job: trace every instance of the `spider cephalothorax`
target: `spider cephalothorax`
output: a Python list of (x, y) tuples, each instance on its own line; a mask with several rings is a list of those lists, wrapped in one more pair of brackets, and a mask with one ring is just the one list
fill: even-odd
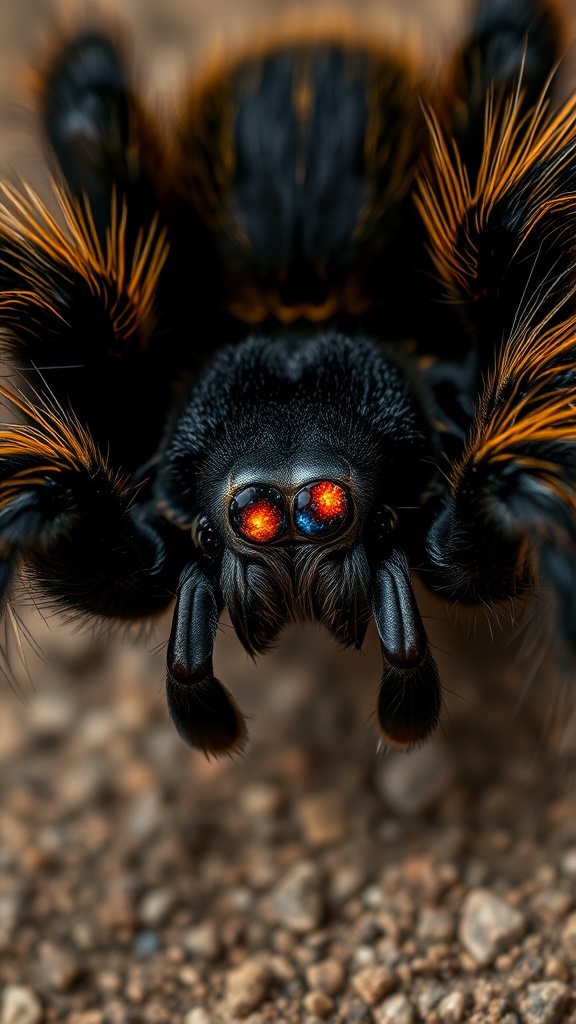
[[(404, 510), (417, 508), (423, 501), (433, 475), (437, 441), (418, 387), (389, 353), (361, 336), (348, 337), (332, 332), (312, 336), (307, 332), (282, 339), (250, 339), (238, 347), (224, 349), (196, 386), (163, 451), (157, 486), (162, 507), (173, 520), (191, 529), (197, 547), (194, 555), (216, 608), (226, 606), (240, 640), (251, 654), (266, 651), (289, 621), (308, 617), (322, 622), (341, 644), (361, 646), (371, 615), (379, 626), (386, 666), (383, 686), (392, 686), (389, 674), (405, 672), (406, 701), (395, 695), (394, 712), (382, 713), (381, 723), (390, 741), (414, 742), (432, 726), (422, 723), (419, 711), (422, 702), (440, 706), (437, 676), (411, 589), (402, 529)], [(201, 716), (191, 689), (189, 714), (183, 715), (185, 674), (179, 665), (181, 729), (193, 732)], [(432, 693), (427, 697), (408, 686), (415, 672)], [(194, 676), (199, 657), (190, 649), (190, 679)], [(176, 615), (175, 632), (182, 628), (182, 618)]]

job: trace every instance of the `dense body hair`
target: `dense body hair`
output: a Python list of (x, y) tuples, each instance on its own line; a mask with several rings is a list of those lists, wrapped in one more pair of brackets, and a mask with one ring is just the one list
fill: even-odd
[(434, 260), (449, 298), (457, 303), (475, 339), (483, 366), (490, 362), (502, 341), (513, 333), (565, 317), (573, 298), (575, 253), (574, 244), (574, 205), (572, 197), (576, 180), (574, 124), (576, 104), (573, 97), (554, 116), (548, 116), (544, 99), (527, 119), (518, 91), (504, 103), (488, 96), (483, 154), (476, 181), (469, 178), (457, 149), (452, 151), (433, 121), (431, 125), (434, 145), (434, 161), (429, 179), (422, 180), (421, 205), (429, 232)]
[[(199, 509), (208, 516), (225, 552), (220, 579), (223, 599), (240, 638), (250, 652), (261, 652), (273, 641), (286, 621), (308, 617), (320, 619), (343, 644), (361, 643), (370, 615), (371, 571), (362, 543), (380, 506), (390, 504), (408, 507), (417, 505), (434, 472), (435, 438), (420, 391), (381, 348), (362, 337), (351, 338), (332, 332), (311, 339), (309, 333), (280, 339), (251, 338), (240, 346), (224, 349), (191, 392), (187, 406), (163, 451), (158, 487), (161, 504), (174, 521), (191, 524)], [(347, 484), (355, 507), (353, 530), (319, 547), (309, 543), (255, 550), (232, 536), (226, 510), (237, 481), (251, 472), (269, 485), (294, 491), (332, 464)]]
[(160, 477), (163, 494), (178, 516), (190, 520), (199, 500), (217, 517), (219, 495), (214, 493), (214, 478), (227, 476), (236, 460), (262, 448), (279, 478), (290, 472), (291, 459), (305, 447), (344, 455), (348, 446), (354, 453), (354, 464), (367, 480), (360, 495), (363, 510), (377, 497), (384, 477), (387, 485), (401, 490), (404, 505), (413, 501), (421, 484), (414, 485), (415, 467), (432, 452), (430, 426), (424, 406), (424, 393), (412, 373), (412, 391), (421, 397), (413, 398), (409, 378), (401, 371), (402, 359), (362, 336), (351, 338), (333, 331), (311, 335), (308, 331), (281, 338), (251, 337), (241, 345), (223, 348), (190, 392), (187, 405), (165, 447)]

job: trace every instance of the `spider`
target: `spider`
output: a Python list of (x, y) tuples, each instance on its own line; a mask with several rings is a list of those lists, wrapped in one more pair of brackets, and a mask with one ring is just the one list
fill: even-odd
[(385, 743), (409, 749), (432, 733), (442, 713), (442, 687), (411, 583), (414, 568), (428, 587), (455, 603), (496, 606), (544, 581), (554, 592), (559, 651), (576, 648), (576, 422), (572, 402), (575, 375), (576, 97), (554, 109), (551, 83), (564, 46), (561, 17), (542, 0), (479, 0), (470, 31), (441, 76), (425, 75), (418, 48), (392, 38), (375, 40), (348, 21), (282, 21), (247, 49), (219, 56), (192, 79), (181, 104), (179, 124), (166, 139), (134, 90), (119, 36), (97, 25), (60, 41), (40, 74), (39, 107), (55, 170), (56, 216), (29, 187), (4, 184), (0, 220), (0, 308), (3, 358), (22, 370), (20, 387), (0, 386), (18, 421), (0, 430), (0, 532), (2, 589), (6, 599), (17, 572), (41, 601), (76, 616), (125, 622), (151, 619), (176, 601), (167, 653), (166, 700), (176, 729), (190, 745), (215, 756), (241, 749), (248, 736), (243, 714), (212, 668), (218, 618), (225, 607), (240, 641), (251, 655), (265, 653), (292, 619), (316, 619), (343, 646), (361, 647), (370, 619), (376, 620), (384, 664), (374, 717)]

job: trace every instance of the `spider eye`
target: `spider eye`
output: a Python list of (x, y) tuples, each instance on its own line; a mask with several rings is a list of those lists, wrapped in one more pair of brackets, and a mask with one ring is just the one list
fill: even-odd
[(193, 543), (204, 554), (209, 557), (214, 557), (220, 549), (220, 541), (208, 518), (204, 515), (200, 515), (194, 519), (191, 530)]
[(294, 516), (296, 527), (304, 536), (312, 538), (321, 537), (332, 534), (341, 529), (348, 519), (350, 508), (350, 499), (344, 487), (331, 481), (322, 480), (310, 484), (300, 490), (296, 497)]
[(387, 540), (394, 531), (398, 523), (398, 515), (396, 511), (389, 506), (384, 506), (376, 512), (373, 527), (375, 540), (380, 541)]
[(230, 517), (233, 527), (237, 533), (245, 539), (256, 543), (265, 544), (277, 540), (286, 530), (286, 516), (284, 499), (278, 490), (272, 487), (257, 484), (241, 490), (230, 502)]

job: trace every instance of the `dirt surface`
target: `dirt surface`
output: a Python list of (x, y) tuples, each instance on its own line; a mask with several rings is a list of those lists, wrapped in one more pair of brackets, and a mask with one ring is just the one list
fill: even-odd
[[(19, 687), (0, 686), (0, 1024), (141, 1024), (215, 1024), (229, 1021), (394, 1024), (460, 1022), (542, 1024), (576, 1021), (576, 733), (570, 687), (555, 682), (546, 651), (542, 605), (533, 610), (519, 639), (503, 621), (455, 617), (441, 603), (422, 593), (422, 607), (446, 686), (442, 730), (424, 749), (410, 756), (380, 753), (370, 716), (381, 668), (373, 630), (361, 655), (341, 653), (313, 628), (293, 630), (274, 653), (252, 666), (223, 622), (216, 652), (216, 669), (251, 716), (251, 743), (242, 759), (212, 763), (185, 747), (168, 722), (162, 692), (163, 652), (168, 620), (142, 645), (119, 644), (104, 666), (94, 638), (27, 615), (22, 649), (11, 658)], [(186, 64), (195, 60), (214, 28), (239, 29), (275, 9), (269, 1), (244, 7), (231, 0), (201, 6), (191, 0), (131, 0), (123, 10), (141, 50), (142, 81), (167, 102)], [(33, 117), (15, 101), (23, 60), (36, 52), (49, 25), (49, 6), (28, 0), (5, 0), (0, 8), (0, 109), (5, 137), (4, 174), (20, 173), (45, 189), (45, 169)], [(433, 50), (443, 33), (459, 33), (464, 14), (447, 7), (420, 19)]]

